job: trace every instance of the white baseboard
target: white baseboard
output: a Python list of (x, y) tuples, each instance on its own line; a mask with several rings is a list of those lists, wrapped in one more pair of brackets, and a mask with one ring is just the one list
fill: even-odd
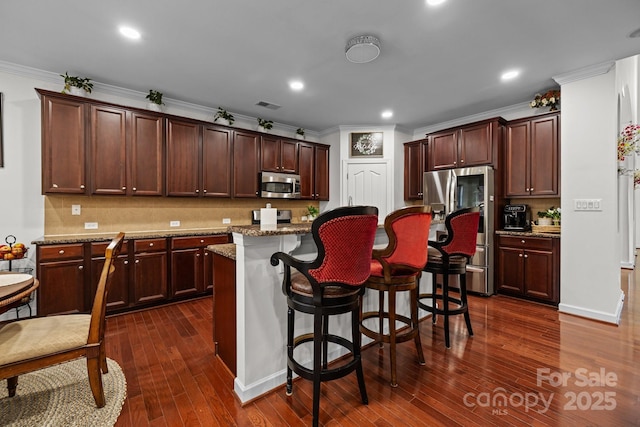
[(625, 297), (624, 293), (621, 289), (620, 294), (615, 311), (616, 312), (610, 313), (571, 305), (562, 303), (558, 304), (558, 311), (564, 313), (570, 314), (590, 319), (619, 325), (620, 319)]

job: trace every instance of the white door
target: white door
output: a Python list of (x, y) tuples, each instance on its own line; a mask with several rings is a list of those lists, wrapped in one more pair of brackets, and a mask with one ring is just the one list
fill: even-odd
[(385, 162), (377, 162), (375, 163), (347, 163), (346, 172), (346, 199), (343, 204), (376, 206), (379, 210), (379, 218), (383, 221), (386, 216), (390, 211), (391, 202), (389, 199), (390, 194), (388, 175), (388, 164)]

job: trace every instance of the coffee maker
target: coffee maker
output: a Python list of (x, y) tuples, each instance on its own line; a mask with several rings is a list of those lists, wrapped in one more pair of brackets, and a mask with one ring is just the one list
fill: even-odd
[(503, 215), (504, 217), (504, 230), (521, 231), (525, 231), (530, 229), (530, 211), (527, 205), (523, 204), (509, 204), (504, 207)]

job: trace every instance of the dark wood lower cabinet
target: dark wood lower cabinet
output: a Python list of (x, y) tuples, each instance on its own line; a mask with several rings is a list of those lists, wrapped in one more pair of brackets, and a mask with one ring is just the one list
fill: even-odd
[(496, 287), (498, 292), (546, 303), (557, 305), (559, 301), (560, 240), (557, 238), (497, 235)]
[[(113, 313), (166, 303), (179, 299), (196, 297), (212, 292), (214, 279), (211, 254), (204, 249), (209, 245), (229, 242), (228, 234), (215, 235), (126, 240), (120, 253), (115, 262), (115, 270), (107, 297), (107, 313)], [(37, 299), (37, 312), (39, 316), (68, 313), (88, 313), (91, 308), (97, 285), (104, 261), (104, 252), (109, 242), (81, 242), (71, 244), (37, 245), (37, 276), (40, 282)]]

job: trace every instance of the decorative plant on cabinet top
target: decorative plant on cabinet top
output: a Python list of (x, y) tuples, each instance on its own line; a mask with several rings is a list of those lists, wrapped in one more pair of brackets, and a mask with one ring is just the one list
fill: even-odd
[(93, 84), (89, 78), (83, 78), (75, 76), (69, 76), (67, 71), (65, 74), (60, 76), (64, 78), (64, 87), (62, 93), (66, 93), (70, 92), (75, 95), (82, 95), (82, 91), (90, 93), (92, 92)]
[(226, 110), (221, 107), (218, 107), (218, 111), (215, 113), (214, 118), (214, 122), (220, 121), (221, 125), (222, 124), (232, 125), (233, 124), (235, 120), (233, 115)]
[(258, 126), (263, 128), (267, 130), (272, 129), (273, 125), (273, 121), (270, 120), (266, 120), (261, 118), (257, 118), (258, 124)]

